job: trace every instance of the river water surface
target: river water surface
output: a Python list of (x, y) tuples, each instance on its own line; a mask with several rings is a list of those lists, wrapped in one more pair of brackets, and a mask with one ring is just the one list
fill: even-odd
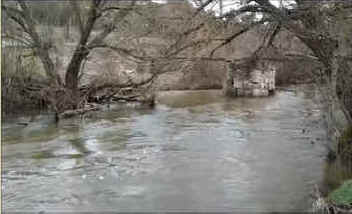
[[(114, 108), (83, 118), (75, 118), (54, 123), (52, 115), (41, 114), (28, 117), (5, 118), (2, 122), (2, 173), (3, 207), (5, 211), (150, 211), (300, 211), (310, 209), (310, 194), (314, 184), (321, 182), (325, 152), (325, 130), (319, 121), (321, 117), (320, 106), (313, 101), (310, 90), (298, 88), (293, 91), (278, 91), (274, 96), (266, 98), (249, 98), (227, 99), (222, 97), (220, 91), (177, 91), (163, 92), (158, 95), (158, 105), (153, 109)], [(16, 123), (29, 120), (33, 121), (27, 127)]]

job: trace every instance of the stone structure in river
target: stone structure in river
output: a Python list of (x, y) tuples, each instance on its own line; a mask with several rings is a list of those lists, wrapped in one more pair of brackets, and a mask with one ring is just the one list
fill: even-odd
[(268, 96), (272, 94), (275, 90), (275, 81), (276, 69), (275, 62), (268, 60), (260, 60), (257, 58), (251, 58), (246, 60), (240, 61), (233, 61), (228, 64), (227, 76), (225, 80), (223, 89), (225, 93), (225, 95), (238, 97), (243, 96)]
[(246, 72), (247, 71), (237, 70), (234, 72), (233, 81), (233, 90), (234, 96), (267, 96), (272, 93), (275, 89), (275, 77), (276, 71), (275, 67), (269, 66), (270, 67), (260, 69), (256, 68), (252, 69), (247, 75)]

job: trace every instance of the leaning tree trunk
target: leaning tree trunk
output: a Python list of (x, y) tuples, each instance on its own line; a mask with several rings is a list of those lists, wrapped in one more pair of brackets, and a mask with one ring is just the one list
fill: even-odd
[(83, 60), (89, 55), (89, 49), (88, 51), (86, 47), (85, 49), (85, 42), (81, 41), (75, 51), (67, 68), (65, 78), (65, 87), (68, 89), (72, 90), (73, 92), (77, 92), (79, 81), (79, 74)]
[(344, 105), (340, 101), (337, 91), (338, 72), (340, 67), (341, 61), (340, 52), (339, 41), (326, 34), (326, 36), (322, 38), (316, 38), (313, 34), (309, 36), (301, 36), (303, 35), (302, 31), (298, 28), (294, 28), (296, 36), (308, 47), (309, 47), (325, 68), (325, 71), (323, 75), (326, 83), (326, 89), (324, 92), (329, 113), (328, 115), (334, 127), (343, 130), (349, 122), (352, 122), (349, 114)]
[(65, 77), (65, 87), (73, 92), (74, 95), (78, 95), (78, 91), (79, 74), (82, 63), (84, 59), (88, 56), (90, 51), (88, 47), (89, 46), (88, 41), (93, 29), (93, 27), (96, 21), (100, 16), (97, 8), (99, 4), (99, 1), (95, 2), (95, 0), (88, 13), (88, 17), (85, 25), (83, 25), (81, 20), (79, 15), (80, 11), (77, 6), (75, 1), (71, 1), (76, 11), (76, 15), (79, 16), (78, 21), (79, 19), (79, 27), (81, 35), (80, 41), (77, 45), (73, 55), (68, 66)]
[(326, 98), (327, 108), (327, 113), (326, 117), (328, 128), (329, 135), (331, 139), (334, 143), (332, 149), (337, 152), (338, 150), (338, 143), (339, 139), (350, 122), (350, 116), (344, 105), (341, 101), (338, 96), (337, 89), (338, 73), (340, 65), (339, 62), (339, 58), (336, 54), (332, 54), (329, 61), (329, 65), (325, 74), (326, 85), (324, 93)]
[(70, 97), (71, 103), (74, 103), (74, 108), (79, 108), (80, 99), (79, 88), (79, 74), (82, 62), (84, 59), (89, 53), (81, 48), (78, 48), (75, 52), (71, 61), (66, 71), (65, 80), (65, 88), (67, 92), (67, 93)]
[(329, 102), (331, 105), (331, 109), (334, 114), (335, 112), (336, 118), (336, 125), (341, 129), (343, 129), (351, 122), (349, 113), (348, 112), (345, 108), (345, 107), (341, 102), (338, 96), (337, 89), (338, 73), (340, 64), (339, 63), (339, 58), (335, 53), (331, 58), (331, 63), (330, 69), (331, 67), (330, 76), (330, 81), (328, 85), (330, 86), (328, 91), (329, 95)]

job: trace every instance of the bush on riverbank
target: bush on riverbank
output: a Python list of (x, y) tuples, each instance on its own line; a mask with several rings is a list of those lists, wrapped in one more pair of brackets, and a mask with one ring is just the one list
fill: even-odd
[(314, 199), (313, 208), (314, 213), (324, 213), (329, 214), (346, 213), (350, 213), (352, 210), (352, 174), (351, 170), (343, 165), (340, 165), (340, 161), (335, 161), (334, 163), (327, 165), (324, 178), (325, 184), (328, 184), (327, 189), (322, 192), (317, 187), (312, 195)]
[(347, 180), (338, 188), (329, 194), (328, 198), (335, 204), (338, 206), (343, 206), (352, 207), (352, 180)]
[[(328, 163), (325, 169), (324, 178), (324, 182), (327, 189), (325, 190), (327, 198), (327, 207), (337, 210), (336, 209), (348, 210), (352, 209), (352, 126), (348, 126), (342, 134), (338, 140), (338, 148), (336, 152), (336, 159), (332, 163)], [(334, 213), (336, 212), (329, 212), (330, 213)]]

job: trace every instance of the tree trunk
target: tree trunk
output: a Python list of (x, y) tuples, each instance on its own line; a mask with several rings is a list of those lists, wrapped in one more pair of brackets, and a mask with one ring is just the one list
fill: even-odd
[[(99, 3), (97, 3), (94, 1), (88, 13), (88, 18), (85, 26), (83, 26), (81, 22), (79, 25), (80, 25), (81, 37), (79, 42), (77, 45), (73, 55), (67, 69), (65, 77), (65, 87), (68, 89), (72, 90), (73, 94), (77, 94), (77, 92), (80, 68), (83, 61), (89, 54), (90, 50), (87, 48), (88, 44), (87, 44), (95, 23), (98, 18), (101, 16), (97, 14), (98, 12), (97, 8)], [(80, 13), (79, 10), (75, 6), (77, 15), (81, 14)], [(74, 2), (73, 0), (72, 3)]]
[(42, 63), (47, 76), (48, 76), (50, 82), (54, 83), (56, 85), (61, 85), (62, 83), (61, 79), (58, 73), (52, 60), (49, 55), (48, 51), (47, 51), (44, 49), (40, 48), (37, 52), (38, 55)]
[(83, 60), (88, 56), (89, 52), (89, 51), (84, 48), (78, 47), (75, 51), (75, 52), (70, 62), (66, 71), (65, 78), (65, 87), (68, 93), (67, 94), (71, 97), (67, 97), (74, 106), (73, 108), (80, 108), (80, 104), (81, 100), (79, 89), (79, 74)]
[(339, 67), (340, 66), (338, 57), (334, 52), (330, 59), (329, 63), (329, 67), (327, 72), (325, 72), (326, 86), (326, 90), (322, 93), (325, 93), (326, 97), (327, 109), (327, 113), (326, 118), (328, 127), (328, 131), (331, 139), (334, 143), (332, 149), (335, 151), (339, 150), (337, 148), (338, 144), (337, 143), (342, 134), (350, 121), (349, 112), (345, 108), (345, 107), (341, 102), (338, 96), (337, 91), (337, 83)]
[(338, 96), (337, 89), (338, 74), (339, 68), (339, 59), (337, 55), (333, 54), (331, 61), (330, 81), (329, 84), (330, 85), (329, 90), (330, 94), (329, 97), (332, 110), (336, 115), (336, 124), (342, 129), (346, 127), (351, 121), (349, 113), (345, 107), (341, 102)]
[(68, 89), (72, 90), (72, 92), (76, 92), (78, 88), (79, 80), (79, 74), (82, 62), (88, 56), (89, 52), (88, 50), (87, 50), (83, 47), (78, 47), (75, 51), (75, 52), (68, 66), (65, 77), (65, 87)]

